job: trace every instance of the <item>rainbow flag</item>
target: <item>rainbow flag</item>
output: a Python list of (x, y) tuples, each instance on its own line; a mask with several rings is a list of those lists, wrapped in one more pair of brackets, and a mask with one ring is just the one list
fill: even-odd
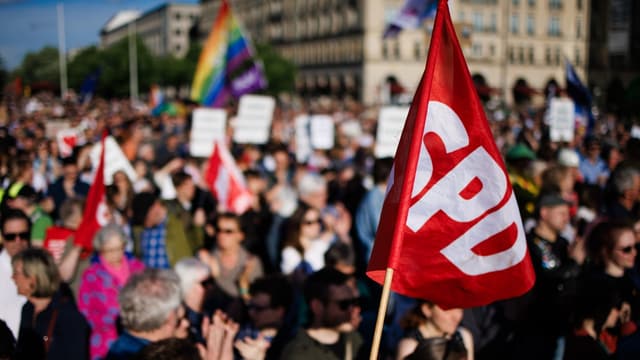
[(230, 95), (236, 98), (244, 94), (254, 92), (266, 88), (267, 85), (261, 63), (253, 58), (253, 52), (248, 39), (243, 33), (226, 0), (222, 0), (221, 6), (200, 56), (194, 77), (191, 92), (191, 99), (205, 106), (222, 107)]

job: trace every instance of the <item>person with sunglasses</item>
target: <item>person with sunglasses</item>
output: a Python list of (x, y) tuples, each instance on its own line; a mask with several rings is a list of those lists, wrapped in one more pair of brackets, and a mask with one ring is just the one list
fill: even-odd
[(20, 314), (23, 306), (27, 300), (25, 296), (18, 294), (15, 283), (11, 280), (12, 276), (12, 267), (11, 263), (12, 259), (17, 253), (30, 247), (30, 233), (31, 223), (29, 217), (23, 212), (16, 209), (6, 211), (0, 220), (0, 228), (2, 235), (2, 247), (0, 250), (0, 319), (5, 321), (15, 337), (17, 338), (20, 324)]
[(629, 275), (629, 271), (633, 268), (637, 254), (635, 234), (632, 224), (622, 220), (603, 220), (594, 226), (588, 235), (586, 241), (589, 257), (588, 268), (582, 282), (596, 288), (606, 291), (612, 289), (621, 294), (622, 302), (620, 310), (619, 323), (622, 327), (620, 331), (605, 328), (600, 335), (604, 338), (608, 338), (606, 342), (611, 352), (615, 351), (617, 336), (633, 333), (638, 329), (633, 320), (640, 320), (640, 297)]
[(289, 280), (281, 275), (275, 274), (256, 279), (251, 285), (249, 291), (250, 297), (247, 304), (247, 311), (249, 320), (240, 330), (237, 336), (236, 347), (242, 355), (250, 346), (251, 342), (261, 338), (268, 342), (269, 346), (265, 360), (279, 359), (284, 346), (295, 334), (295, 326), (291, 326), (294, 321), (296, 308), (291, 306), (293, 302), (293, 288)]
[(309, 326), (305, 329), (300, 329), (294, 338), (283, 348), (281, 360), (306, 359), (326, 359), (330, 360), (351, 359), (359, 359), (368, 357), (368, 351), (363, 344), (363, 339), (356, 331), (344, 332), (340, 331), (341, 325), (350, 320), (353, 306), (358, 306), (358, 299), (353, 289), (348, 283), (349, 277), (336, 269), (328, 268), (323, 269), (308, 276), (304, 286), (304, 295), (309, 309)]

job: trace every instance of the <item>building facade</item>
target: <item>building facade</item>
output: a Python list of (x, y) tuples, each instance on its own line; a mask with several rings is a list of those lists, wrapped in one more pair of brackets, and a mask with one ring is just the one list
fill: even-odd
[(193, 27), (197, 25), (200, 15), (200, 5), (194, 4), (167, 3), (133, 17), (119, 21), (118, 14), (111, 19), (102, 29), (100, 34), (102, 47), (108, 47), (129, 36), (130, 32), (139, 36), (153, 55), (160, 56), (171, 55), (178, 58), (182, 58), (187, 54), (190, 44), (190, 34)]
[[(426, 21), (421, 29), (402, 31), (397, 38), (383, 40), (385, 25), (404, 4), (405, 0), (236, 0), (231, 2), (234, 11), (254, 41), (268, 43), (277, 48), (282, 55), (295, 63), (299, 69), (296, 81), (298, 91), (302, 94), (333, 94), (339, 96), (350, 95), (368, 104), (381, 102), (390, 79), (394, 79), (398, 89), (404, 89), (411, 95), (417, 86), (425, 67), (433, 21)], [(532, 88), (542, 89), (551, 78), (564, 84), (564, 58), (569, 59), (583, 80), (587, 76), (590, 0), (458, 0), (449, 2), (450, 10), (471, 74), (482, 75), (490, 87), (503, 90), (508, 101), (511, 96), (511, 89), (518, 79), (525, 79)], [(206, 34), (216, 16), (220, 1), (210, 0), (201, 2), (203, 13), (199, 32)]]

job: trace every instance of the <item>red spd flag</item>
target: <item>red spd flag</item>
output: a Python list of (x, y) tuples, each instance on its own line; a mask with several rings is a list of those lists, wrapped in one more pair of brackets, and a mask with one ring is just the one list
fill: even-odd
[(517, 205), (506, 171), (475, 90), (455, 32), (445, 0), (439, 3), (425, 72), (413, 100), (396, 154), (388, 185), (375, 242), (367, 273), (374, 280), (383, 284), (387, 267), (394, 270), (391, 288), (400, 294), (430, 300), (445, 308), (478, 306), (523, 294), (533, 286), (535, 278)]
[(105, 198), (104, 170), (106, 130), (101, 139), (102, 147), (98, 167), (92, 184), (89, 191), (84, 209), (84, 216), (75, 234), (74, 244), (83, 247), (85, 253), (92, 251), (92, 243), (95, 233), (103, 226), (109, 222), (109, 213)]
[(247, 187), (243, 176), (236, 164), (233, 158), (225, 146), (216, 141), (212, 154), (209, 160), (209, 164), (205, 174), (205, 180), (214, 195), (220, 204), (226, 211), (230, 211), (238, 214), (242, 214), (251, 206), (252, 196)]

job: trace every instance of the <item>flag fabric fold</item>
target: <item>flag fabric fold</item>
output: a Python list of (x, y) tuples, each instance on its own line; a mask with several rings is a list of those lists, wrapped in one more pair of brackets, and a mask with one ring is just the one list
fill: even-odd
[(438, 6), (438, 0), (406, 0), (406, 1), (402, 8), (387, 25), (383, 36), (386, 38), (396, 36), (404, 29), (418, 28), (425, 19), (432, 18), (435, 16)]
[(210, 34), (205, 43), (198, 62), (191, 90), (191, 99), (206, 106), (220, 107), (225, 105), (225, 103), (230, 96), (237, 98), (245, 94), (261, 90), (267, 87), (266, 79), (260, 62), (254, 58), (252, 48), (247, 36), (243, 32), (227, 1), (223, 0), (216, 18), (213, 23)]
[(502, 159), (494, 141), (480, 101), (475, 90), (451, 21), (447, 4), (444, 0), (439, 3), (425, 72), (415, 95), (400, 140), (388, 184), (375, 243), (366, 274), (376, 281), (383, 284), (387, 267), (394, 270), (392, 289), (400, 294), (430, 300), (445, 308), (479, 306), (498, 300), (520, 295), (532, 288), (535, 277), (527, 249), (525, 235), (515, 199)]
[(102, 136), (101, 143), (102, 147), (100, 155), (100, 159), (93, 182), (90, 188), (85, 205), (83, 218), (76, 232), (74, 242), (76, 246), (81, 246), (86, 254), (91, 252), (93, 239), (98, 230), (109, 222), (109, 212), (106, 204), (105, 193), (104, 175), (105, 149), (105, 141), (107, 134), (106, 129)]
[(580, 123), (585, 126), (587, 134), (592, 133), (595, 123), (595, 119), (591, 110), (592, 104), (592, 97), (590, 91), (582, 82), (576, 73), (574, 68), (568, 59), (565, 59), (566, 84), (567, 92), (570, 97), (574, 102), (576, 115)]
[(205, 180), (212, 192), (225, 211), (230, 211), (237, 214), (242, 214), (250, 207), (252, 200), (252, 196), (247, 187), (243, 176), (233, 158), (227, 149), (220, 141), (216, 141), (205, 174)]

